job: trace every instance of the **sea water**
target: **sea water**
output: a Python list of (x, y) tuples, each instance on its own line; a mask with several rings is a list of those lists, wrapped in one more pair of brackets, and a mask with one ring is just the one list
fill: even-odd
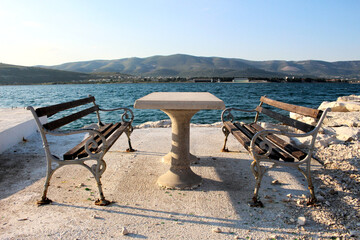
[[(360, 84), (334, 83), (131, 83), (127, 84), (89, 84), (45, 85), (0, 86), (0, 108), (8, 108), (32, 106), (37, 107), (51, 105), (86, 97), (89, 95), (95, 96), (96, 101), (99, 106), (105, 109), (121, 107), (128, 107), (135, 113), (134, 126), (149, 121), (155, 121), (168, 119), (167, 115), (159, 110), (151, 110), (135, 109), (133, 107), (135, 100), (153, 92), (209, 92), (213, 94), (224, 101), (226, 107), (233, 107), (245, 109), (253, 109), (259, 104), (259, 100), (261, 96), (265, 95), (273, 99), (299, 105), (316, 108), (324, 101), (335, 101), (340, 96), (342, 96), (360, 93)], [(221, 110), (203, 110), (194, 115), (191, 122), (194, 123), (207, 124), (221, 121)], [(106, 112), (102, 114), (102, 122), (108, 122), (119, 121), (121, 116), (120, 112)], [(237, 115), (237, 121), (251, 121), (255, 114), (241, 113)], [(94, 120), (89, 117), (69, 127), (76, 127), (85, 124)], [(95, 114), (91, 118), (96, 118)]]

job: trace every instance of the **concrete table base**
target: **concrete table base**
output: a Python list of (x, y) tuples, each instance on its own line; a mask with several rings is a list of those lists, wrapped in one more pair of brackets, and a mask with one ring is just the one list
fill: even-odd
[(157, 183), (161, 186), (166, 188), (175, 189), (190, 189), (198, 186), (202, 183), (202, 178), (194, 173), (191, 169), (190, 166), (191, 159), (190, 158), (189, 149), (190, 121), (192, 117), (199, 110), (161, 110), (169, 116), (172, 122), (172, 145), (170, 153), (165, 156), (165, 160), (170, 160), (171, 167), (168, 172), (159, 177)]
[[(167, 164), (171, 164), (171, 154), (172, 154), (170, 151), (169, 153), (162, 157), (161, 160), (163, 162)], [(190, 153), (189, 154), (189, 158), (191, 163), (198, 163), (200, 159), (194, 155)]]
[(170, 168), (170, 170), (164, 174), (159, 177), (157, 182), (160, 186), (165, 188), (168, 189), (193, 189), (201, 185), (202, 181), (202, 178), (198, 175), (193, 172), (190, 168), (180, 169), (176, 169)]

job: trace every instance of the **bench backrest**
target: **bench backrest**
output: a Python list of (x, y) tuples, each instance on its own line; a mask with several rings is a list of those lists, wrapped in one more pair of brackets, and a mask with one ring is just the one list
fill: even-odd
[(37, 108), (35, 111), (38, 117), (46, 116), (48, 117), (52, 116), (57, 113), (73, 108), (88, 104), (89, 103), (93, 103), (94, 105), (90, 107), (80, 111), (49, 122), (43, 125), (44, 128), (50, 131), (61, 127), (72, 122), (81, 118), (91, 113), (97, 112), (98, 113), (99, 108), (95, 103), (95, 99), (93, 96), (89, 96), (89, 97), (81, 99), (63, 103), (58, 104), (45, 107)]
[(289, 117), (276, 112), (264, 107), (264, 104), (290, 112), (296, 113), (304, 116), (313, 118), (317, 122), (322, 115), (323, 111), (306, 107), (290, 104), (270, 99), (263, 95), (260, 99), (260, 104), (256, 108), (257, 113), (255, 118), (255, 122), (258, 120), (259, 112), (268, 116), (287, 125), (291, 126), (304, 132), (308, 132), (314, 129), (316, 127), (309, 124), (293, 119)]

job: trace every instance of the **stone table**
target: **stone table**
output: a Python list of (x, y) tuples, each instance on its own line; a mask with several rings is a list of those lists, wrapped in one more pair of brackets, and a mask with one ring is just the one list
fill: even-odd
[(169, 161), (171, 165), (170, 170), (158, 178), (158, 184), (163, 187), (171, 189), (190, 189), (198, 186), (202, 183), (202, 178), (193, 172), (190, 167), (191, 157), (189, 150), (190, 134), (190, 121), (193, 115), (200, 110), (211, 109), (224, 109), (225, 107), (224, 102), (212, 94), (207, 92), (154, 92), (135, 101), (134, 108), (141, 109), (159, 109), (164, 112), (170, 117), (172, 124), (172, 145), (170, 153), (164, 157), (165, 162)]

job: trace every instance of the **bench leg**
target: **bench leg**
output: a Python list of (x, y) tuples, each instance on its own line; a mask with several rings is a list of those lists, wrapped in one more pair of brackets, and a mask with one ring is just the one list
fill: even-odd
[(310, 162), (308, 162), (307, 165), (306, 172), (304, 172), (299, 166), (298, 169), (305, 177), (308, 183), (308, 187), (310, 194), (309, 201), (308, 199), (307, 205), (314, 205), (317, 201), (315, 194), (314, 187), (312, 181), (310, 169)]
[(132, 148), (130, 136), (133, 131), (133, 127), (131, 126), (130, 125), (127, 131), (126, 132), (126, 136), (127, 134), (129, 148), (125, 150), (127, 151), (125, 152), (135, 152), (136, 150)]
[(222, 128), (222, 132), (224, 133), (225, 137), (224, 144), (222, 149), (221, 152), (229, 152), (228, 148), (226, 148), (226, 145), (228, 137), (230, 133), (226, 127), (224, 125)]
[(51, 179), (47, 178), (45, 183), (44, 185), (44, 189), (43, 194), (41, 200), (37, 201), (37, 205), (41, 206), (42, 205), (46, 205), (52, 203), (52, 199), (51, 201), (48, 197), (47, 199), (47, 191), (50, 184), (49, 185), (50, 180)]
[(102, 188), (102, 184), (100, 178), (101, 177), (96, 178), (96, 179), (99, 191), (100, 199), (99, 199), (95, 201), (95, 205), (101, 206), (105, 206), (110, 204), (111, 202), (105, 199)]
[(47, 194), (48, 188), (50, 184), (50, 180), (53, 174), (57, 168), (53, 170), (52, 168), (51, 170), (51, 164), (52, 163), (48, 162), (48, 168), (45, 182), (44, 187), (43, 194), (41, 200), (37, 201), (37, 204), (38, 206), (45, 205), (52, 203), (52, 200), (51, 200), (47, 198)]
[(251, 163), (251, 169), (256, 181), (256, 183), (252, 200), (249, 204), (252, 207), (262, 207), (264, 206), (262, 202), (259, 200), (258, 195), (262, 179), (263, 176), (265, 171), (263, 171), (259, 163), (255, 160)]
[[(91, 172), (94, 176), (96, 180), (99, 192), (100, 197), (101, 198), (95, 201), (95, 205), (104, 206), (109, 205), (111, 202), (105, 199), (102, 188), (102, 184), (100, 178), (101, 180), (101, 175), (103, 174), (106, 169), (106, 163), (104, 160), (100, 160), (101, 163), (97, 165), (93, 165), (91, 168), (87, 167)], [(86, 167), (85, 163), (84, 166)]]

